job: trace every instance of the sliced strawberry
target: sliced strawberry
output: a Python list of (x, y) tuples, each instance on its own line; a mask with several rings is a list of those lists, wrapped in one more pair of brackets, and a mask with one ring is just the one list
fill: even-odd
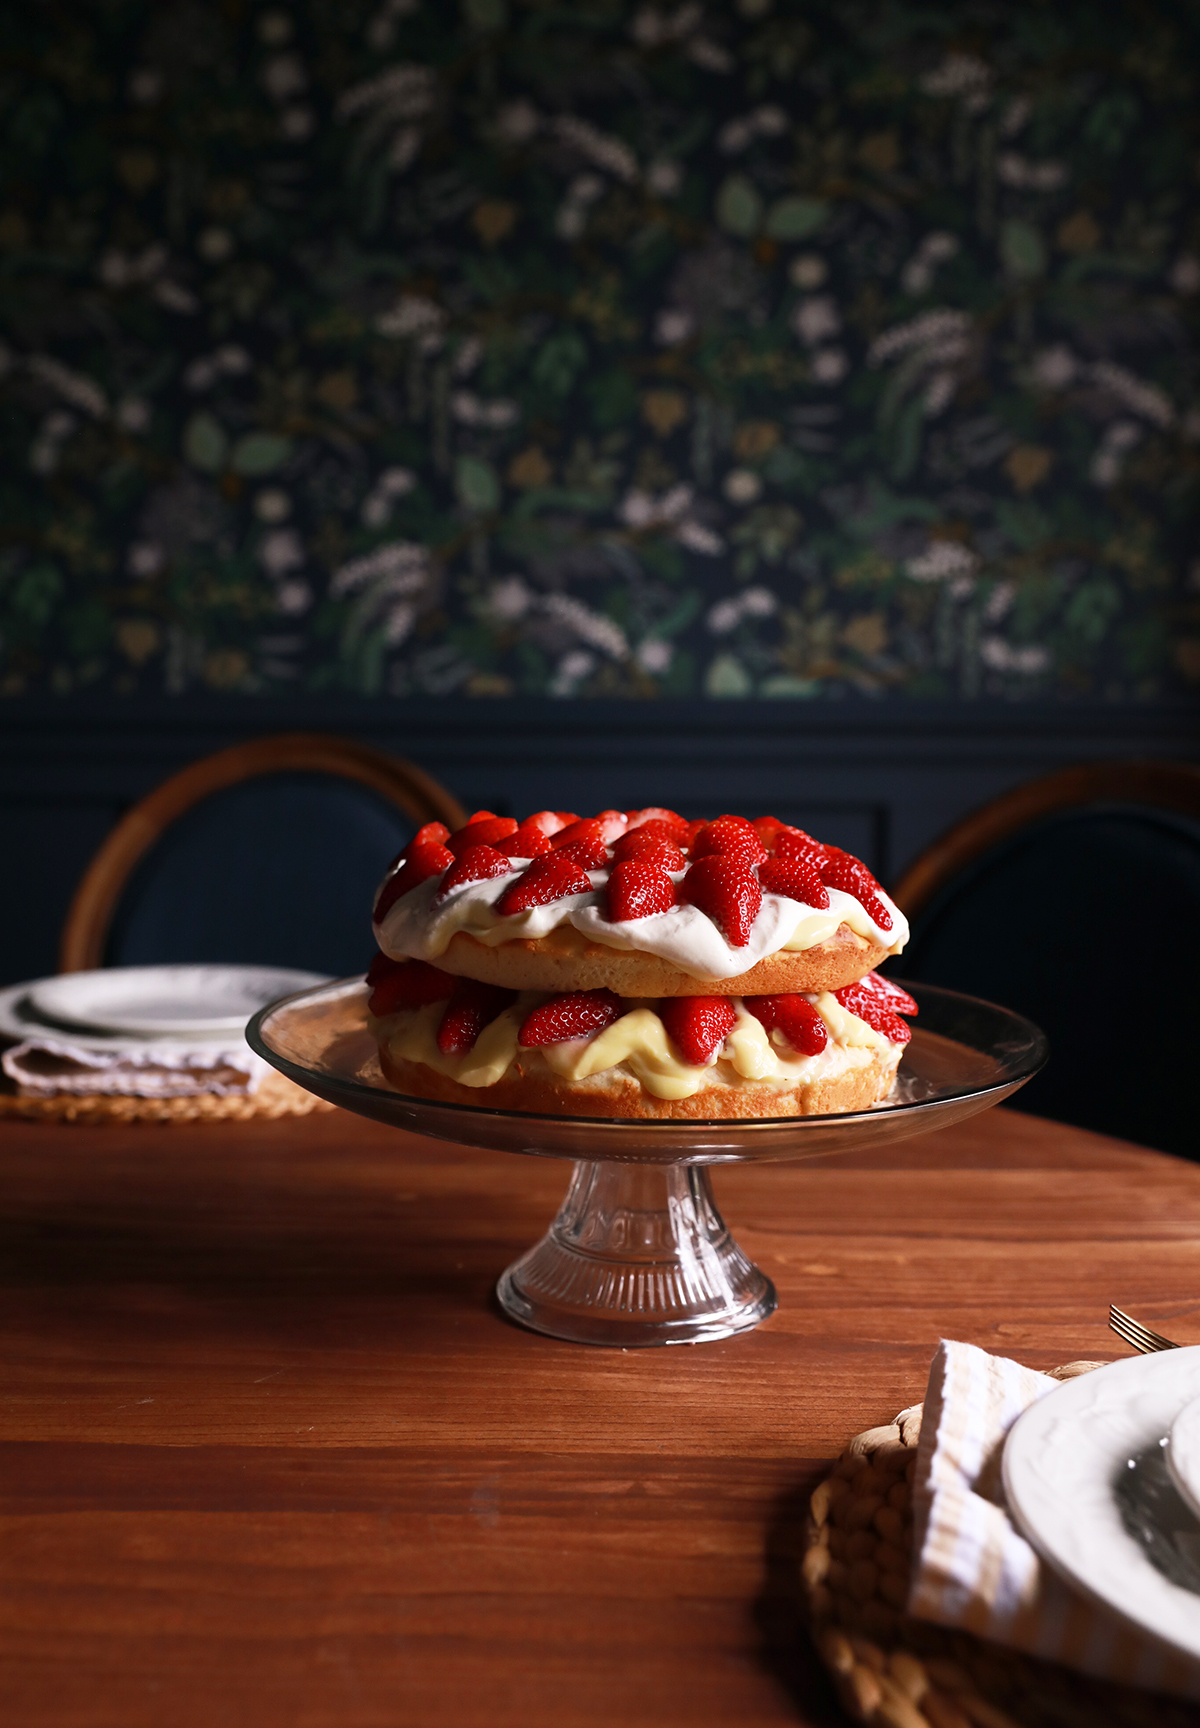
[(579, 816), (572, 812), (560, 811), (552, 812), (559, 824), (560, 828), (569, 826), (580, 820)]
[(631, 827), (613, 843), (614, 851), (651, 839), (668, 843), (683, 851), (688, 844), (686, 826), (676, 826), (655, 818)]
[(815, 864), (797, 856), (790, 859), (778, 856), (767, 859), (759, 869), (759, 881), (764, 890), (781, 895), (819, 909), (827, 909), (830, 903), (828, 894)]
[(667, 839), (659, 837), (650, 831), (652, 824), (625, 834), (617, 840), (612, 849), (613, 862), (617, 863), (636, 858), (654, 864), (667, 871), (683, 871), (686, 861), (681, 851)]
[(450, 836), (450, 831), (444, 823), (434, 821), (422, 825), (407, 844), (388, 865), (388, 873), (399, 867), (415, 847), (433, 843), (444, 844)]
[(668, 911), (677, 903), (675, 884), (663, 868), (644, 858), (633, 858), (614, 864), (607, 885), (607, 917), (610, 922), (622, 922)]
[(576, 840), (557, 850), (561, 855), (569, 858), (586, 870), (598, 870), (606, 867), (609, 862), (608, 850), (601, 838)]
[(692, 843), (691, 855), (694, 860), (713, 855), (734, 858), (752, 868), (764, 861), (768, 854), (753, 826), (744, 818), (731, 815), (723, 815), (702, 828)]
[(630, 810), (625, 813), (627, 820), (626, 832), (631, 832), (652, 822), (661, 823), (675, 843), (681, 843), (688, 838), (689, 823), (675, 811), (660, 807), (647, 807), (639, 810)]
[(790, 1045), (803, 1055), (817, 1055), (828, 1046), (828, 1032), (824, 1021), (814, 1005), (801, 995), (781, 993), (742, 999), (746, 1010), (760, 1021), (766, 1031), (781, 1030)]
[(562, 898), (591, 891), (591, 883), (587, 874), (573, 859), (552, 852), (533, 861), (496, 903), (495, 911), (502, 916), (509, 916), (551, 903)]
[(502, 851), (509, 857), (535, 858), (551, 851), (551, 842), (546, 832), (529, 820), (519, 825), (513, 834), (495, 843), (496, 850)]
[(455, 979), (453, 992), (441, 1021), (437, 1036), (438, 1049), (445, 1055), (465, 1054), (473, 1047), (481, 1031), (516, 999), (517, 992), (466, 978)]
[(415, 1009), (436, 1001), (450, 998), (457, 982), (453, 976), (425, 962), (409, 960), (400, 963), (390, 962), (391, 970), (377, 980), (368, 1002), (370, 1012), (379, 1017), (405, 1009)]
[(397, 961), (379, 950), (374, 956), (367, 970), (365, 977), (365, 982), (372, 987), (385, 977), (398, 968), (406, 965), (407, 961)]
[(524, 819), (521, 825), (523, 827), (537, 828), (548, 837), (579, 818), (571, 814), (543, 810)]
[(696, 819), (686, 823), (686, 835), (681, 837), (680, 841), (681, 849), (690, 852), (697, 836), (709, 824), (703, 819)]
[(820, 880), (826, 861), (826, 848), (801, 830), (783, 826), (775, 836), (772, 851), (775, 859), (813, 871)]
[(596, 816), (584, 819), (574, 819), (555, 834), (552, 843), (556, 849), (562, 845), (571, 844), (579, 840), (597, 838), (607, 846), (624, 832), (626, 827), (626, 818), (623, 812), (607, 809)]
[(871, 989), (861, 981), (834, 991), (835, 999), (851, 1013), (895, 1043), (906, 1044), (912, 1037), (911, 1028)]
[(790, 855), (798, 851), (805, 854), (811, 853), (824, 854), (825, 847), (806, 832), (794, 826), (780, 823), (777, 828), (770, 849), (778, 855)]
[(736, 1023), (736, 1013), (727, 997), (682, 997), (665, 999), (658, 1004), (657, 1011), (671, 1040), (690, 1065), (705, 1065)]
[(509, 873), (513, 868), (513, 863), (507, 855), (487, 845), (480, 844), (466, 849), (458, 858), (441, 883), (437, 895), (438, 899), (445, 897), (452, 889), (467, 883), (494, 878)]
[(711, 855), (701, 858), (690, 866), (678, 889), (680, 901), (694, 905), (713, 920), (733, 948), (746, 946), (762, 903), (762, 890), (752, 868), (736, 858)]
[(875, 924), (883, 931), (891, 931), (893, 922), (891, 915), (878, 897), (880, 885), (860, 860), (836, 847), (826, 846), (824, 850), (825, 859), (820, 871), (822, 881), (826, 886), (836, 888), (859, 900)]
[(399, 870), (385, 881), (376, 901), (373, 914), (373, 922), (378, 925), (395, 902), (431, 877), (439, 875), (454, 863), (454, 856), (447, 848), (435, 842), (411, 845)]
[(583, 1037), (603, 1029), (614, 1022), (623, 1011), (620, 999), (608, 988), (555, 995), (532, 1011), (522, 1025), (518, 1034), (518, 1044), (524, 1047), (538, 1047)]
[(606, 845), (610, 845), (626, 831), (628, 824), (625, 812), (609, 809), (599, 813), (596, 819), (601, 824), (601, 836)]
[(576, 821), (560, 830), (551, 838), (551, 845), (554, 850), (579, 842), (603, 842), (602, 825), (598, 818), (589, 818)]
[(920, 1007), (908, 992), (888, 978), (872, 970), (858, 981), (859, 986), (869, 991), (893, 1013), (903, 1015), (917, 1015)]
[(774, 849), (775, 836), (786, 826), (778, 819), (771, 816), (764, 816), (753, 820), (751, 825), (768, 853)]
[(518, 825), (514, 819), (499, 817), (476, 818), (453, 834), (446, 844), (456, 857), (461, 857), (468, 848), (479, 845), (493, 845), (516, 832)]

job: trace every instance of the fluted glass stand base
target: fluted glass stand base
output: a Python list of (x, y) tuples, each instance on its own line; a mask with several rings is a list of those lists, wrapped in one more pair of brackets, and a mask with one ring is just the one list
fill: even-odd
[(901, 1139), (960, 1121), (1008, 1097), (1036, 1072), (1046, 1058), (1046, 1041), (1036, 1027), (1006, 1009), (932, 986), (905, 983), (920, 1004), (920, 1017), (889, 1100), (870, 1110), (842, 1115), (713, 1120), (563, 1117), (486, 1107), (486, 1092), (467, 1105), (400, 1094), (384, 1076), (361, 978), (323, 985), (262, 1009), (246, 1027), (250, 1047), (297, 1084), (346, 1109), (415, 1134), (470, 1147), (576, 1161), (568, 1198), (545, 1237), (502, 1275), (497, 1292), (503, 1311), (526, 1327), (568, 1341), (623, 1347), (715, 1340), (751, 1329), (775, 1310), (775, 1289), (734, 1243), (716, 1208), (706, 1168), (714, 1163), (807, 1159), (866, 1149), (876, 1152)]
[(535, 1331), (565, 1340), (607, 1346), (651, 1346), (719, 1339), (753, 1328), (775, 1310), (775, 1287), (740, 1250), (716, 1208), (707, 1167), (578, 1161), (564, 1203), (544, 1238), (504, 1272), (496, 1289), (500, 1305), (510, 1317)]

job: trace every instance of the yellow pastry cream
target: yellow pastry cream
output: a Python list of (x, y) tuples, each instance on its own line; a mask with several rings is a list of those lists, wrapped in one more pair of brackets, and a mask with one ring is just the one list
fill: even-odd
[(729, 998), (738, 1019), (708, 1065), (688, 1064), (675, 1053), (661, 1018), (650, 1004), (631, 1002), (627, 1012), (598, 1034), (531, 1049), (518, 1046), (518, 1033), (526, 1017), (548, 997), (528, 991), (483, 1029), (470, 1052), (444, 1055), (436, 1041), (445, 1001), (369, 1021), (371, 1031), (393, 1059), (422, 1063), (448, 1079), (471, 1088), (487, 1089), (514, 1069), (526, 1075), (547, 1072), (575, 1083), (603, 1073), (635, 1081), (654, 1097), (674, 1102), (711, 1086), (773, 1085), (783, 1090), (814, 1083), (867, 1067), (881, 1055), (894, 1055), (897, 1065), (903, 1050), (825, 993), (811, 998), (829, 1034), (826, 1049), (810, 1057), (794, 1051), (779, 1031), (769, 1034), (737, 997)]

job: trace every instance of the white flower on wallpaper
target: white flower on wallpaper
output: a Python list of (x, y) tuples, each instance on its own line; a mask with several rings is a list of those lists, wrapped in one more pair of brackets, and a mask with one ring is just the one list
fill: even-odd
[(1150, 11), (1105, 16), (1103, 40), (1085, 0), (1044, 8), (978, 0), (966, 33), (953, 12), (904, 4), (847, 15), (839, 0), (657, 0), (604, 10), (378, 0), (233, 8), (129, 1), (117, 31), (94, 9), (76, 9), (68, 54), (50, 12), (32, 8), (0, 145), (6, 324), (1, 352), (0, 692), (340, 690), (374, 696), (469, 695), (1150, 699), (1200, 682), (1200, 591), (1193, 585), (1200, 409), (1194, 354), (1200, 299), (1200, 187), (1178, 148), (1200, 100), (1200, 22)]

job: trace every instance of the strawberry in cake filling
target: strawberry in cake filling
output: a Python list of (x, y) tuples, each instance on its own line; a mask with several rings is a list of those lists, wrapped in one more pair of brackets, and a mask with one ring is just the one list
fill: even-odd
[(911, 1033), (902, 1015), (916, 1014), (917, 1003), (896, 985), (874, 973), (835, 992), (747, 997), (695, 996), (643, 1002), (619, 998), (607, 989), (547, 995), (506, 991), (449, 975), (423, 961), (392, 961), (379, 954), (368, 973), (370, 1028), (395, 1058), (422, 1063), (464, 1086), (486, 1089), (511, 1072), (545, 1072), (578, 1084), (593, 1079), (637, 1083), (656, 1098), (679, 1101), (705, 1088), (765, 1084), (782, 1089), (811, 1084), (880, 1062), (893, 1073)]

